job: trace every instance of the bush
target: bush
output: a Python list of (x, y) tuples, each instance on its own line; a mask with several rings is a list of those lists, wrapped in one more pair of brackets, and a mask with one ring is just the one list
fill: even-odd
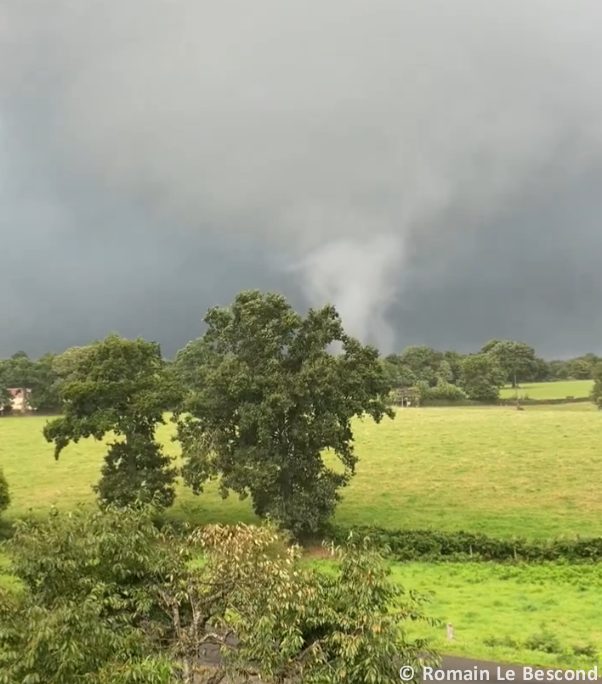
[(447, 383), (441, 383), (434, 387), (424, 388), (421, 394), (421, 401), (424, 402), (436, 401), (437, 402), (465, 402), (468, 398), (466, 393), (459, 387), (455, 385)]
[(7, 509), (10, 503), (9, 487), (1, 469), (0, 470), (0, 514)]
[[(499, 562), (510, 561), (538, 562), (555, 561), (578, 562), (597, 562), (602, 560), (602, 537), (592, 538), (559, 539), (548, 541), (533, 541), (522, 538), (501, 539), (490, 537), (484, 534), (459, 531), (411, 530), (386, 529), (374, 526), (362, 526), (354, 529), (354, 533), (367, 538), (390, 557), (397, 561), (495, 561)], [(342, 526), (332, 526), (328, 537), (336, 544), (343, 544), (350, 532), (349, 528)]]

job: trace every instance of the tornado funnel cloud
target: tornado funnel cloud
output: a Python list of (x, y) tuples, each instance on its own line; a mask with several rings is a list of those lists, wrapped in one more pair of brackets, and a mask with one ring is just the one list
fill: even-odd
[(297, 303), (336, 304), (350, 332), (387, 350), (418, 343), (444, 348), (477, 349), (490, 338), (521, 338), (549, 356), (599, 351), (602, 337), (602, 275), (597, 256), (602, 250), (602, 125), (602, 4), (597, 0), (458, 0), (452, 4), (433, 0), (292, 0), (199, 2), (195, 0), (107, 0), (83, 3), (66, 0), (4, 0), (0, 7), (0, 198), (0, 259), (3, 271), (1, 355), (23, 348), (34, 354), (84, 343), (111, 330), (158, 339), (169, 354), (200, 333), (202, 315), (211, 305), (228, 303), (239, 289), (280, 289)]

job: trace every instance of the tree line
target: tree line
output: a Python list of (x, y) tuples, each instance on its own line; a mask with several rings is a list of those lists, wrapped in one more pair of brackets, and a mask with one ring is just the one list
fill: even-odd
[[(282, 295), (249, 291), (240, 293), (230, 306), (210, 308), (205, 317), (206, 333), (180, 350), (172, 360), (163, 359), (159, 344), (141, 339), (127, 340), (113, 333), (103, 340), (33, 361), (21, 352), (1, 364), (0, 385), (32, 389), (31, 404), (39, 410), (56, 410), (59, 415), (44, 426), (44, 438), (53, 445), (57, 460), (67, 446), (85, 438), (111, 438), (95, 491), (101, 504), (125, 506), (142, 501), (167, 509), (174, 503), (178, 476), (198, 496), (209, 481), (217, 482), (222, 496), (248, 497), (256, 514), (277, 524), (298, 538), (322, 532), (340, 500), (340, 492), (352, 479), (357, 461), (353, 446), (352, 419), (368, 414), (377, 422), (393, 416), (394, 391), (414, 386), (426, 398), (496, 401), (502, 385), (549, 379), (558, 362), (544, 362), (526, 343), (493, 339), (476, 353), (465, 355), (416, 346), (383, 358), (377, 349), (348, 335), (334, 306), (297, 313)], [(181, 456), (177, 465), (156, 437), (157, 427), (171, 420)], [(563, 363), (585, 375), (584, 364), (590, 363), (589, 378), (601, 368), (598, 357), (590, 355)], [(321, 457), (327, 450), (339, 460), (334, 468)]]
[(478, 351), (468, 354), (462, 354), (456, 351), (438, 351), (426, 346), (412, 346), (397, 354), (388, 355), (383, 360), (392, 386), (399, 389), (416, 388), (423, 400), (459, 401), (467, 399), (479, 402), (491, 403), (499, 399), (500, 389), (507, 385), (517, 388), (526, 383), (535, 382), (549, 382), (565, 380), (595, 380), (602, 366), (602, 357), (589, 353), (572, 359), (548, 361), (538, 356), (534, 348), (524, 342), (507, 340), (490, 340)]
[[(589, 353), (566, 360), (546, 360), (538, 356), (534, 348), (522, 342), (503, 340), (491, 340), (475, 353), (465, 354), (455, 351), (439, 351), (427, 346), (410, 346), (399, 353), (387, 355), (381, 359), (392, 389), (415, 389), (426, 399), (453, 401), (465, 399), (487, 402), (496, 401), (500, 388), (509, 384), (514, 387), (528, 382), (549, 382), (567, 380), (595, 380), (600, 371), (602, 357)], [(0, 406), (7, 415), (12, 407), (8, 389), (19, 388), (30, 390), (29, 403), (32, 408), (42, 413), (61, 412), (61, 386), (70, 379), (75, 362), (89, 346), (73, 347), (61, 353), (49, 352), (37, 359), (31, 359), (25, 351), (18, 351), (9, 358), (0, 360)], [(204, 336), (190, 342), (171, 359), (163, 359), (166, 365), (172, 365), (181, 382), (189, 389), (198, 388), (199, 378), (196, 372), (196, 364), (204, 362)]]

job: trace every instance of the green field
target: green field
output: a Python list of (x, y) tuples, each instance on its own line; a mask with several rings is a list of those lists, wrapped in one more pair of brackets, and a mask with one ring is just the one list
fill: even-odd
[[(598, 446), (602, 414), (588, 403), (569, 407), (528, 407), (521, 413), (511, 408), (437, 408), (400, 410), (394, 422), (387, 419), (378, 427), (370, 420), (354, 425), (359, 461), (356, 478), (346, 491), (337, 515), (337, 521), (348, 524), (371, 523), (392, 528), (422, 528), (479, 531), (496, 536), (526, 536), (532, 538), (602, 534), (602, 500), (595, 475), (602, 468), (602, 451)], [(12, 490), (13, 504), (7, 514), (14, 517), (30, 511), (45, 511), (52, 505), (70, 507), (81, 501), (94, 501), (90, 485), (98, 480), (104, 445), (89, 440), (67, 448), (57, 463), (41, 432), (45, 418), (0, 418), (0, 461)], [(198, 498), (182, 490), (174, 512), (202, 522), (254, 520), (248, 503), (233, 496), (222, 502), (214, 485)], [(163, 427), (162, 436), (169, 450), (175, 454), (177, 449), (169, 439), (171, 426)]]
[[(525, 536), (533, 538), (602, 535), (602, 503), (596, 477), (602, 466), (602, 454), (598, 444), (602, 415), (589, 403), (549, 406), (528, 406), (520, 412), (510, 407), (402, 409), (394, 421), (386, 420), (378, 427), (370, 420), (355, 423), (356, 447), (360, 460), (356, 478), (346, 492), (336, 518), (344, 524), (374, 524), (391, 527), (482, 531), (494, 536)], [(592, 657), (579, 656), (591, 643), (602, 653), (602, 566), (573, 566), (411, 563), (394, 566), (394, 578), (408, 588), (436, 592), (428, 613), (455, 626), (456, 643), (445, 642), (445, 627), (429, 631), (444, 652), (533, 665), (570, 667), (582, 662), (593, 663)], [(11, 519), (30, 512), (43, 514), (53, 504), (65, 509), (86, 501), (93, 505), (92, 483), (98, 480), (104, 445), (89, 440), (67, 448), (57, 463), (41, 434), (45, 418), (0, 418), (0, 461), (12, 490), (13, 503), (7, 514)], [(199, 522), (254, 521), (249, 505), (234, 496), (223, 502), (212, 485), (200, 498), (181, 488), (174, 514)], [(170, 440), (172, 426), (165, 426), (160, 434), (169, 452), (177, 455), (176, 447)], [(13, 584), (0, 558), (0, 587)]]
[[(516, 662), (528, 665), (573, 667), (579, 664), (602, 664), (602, 569), (599, 565), (582, 567), (545, 565), (541, 566), (507, 566), (491, 564), (464, 564), (442, 565), (412, 564), (394, 569), (394, 576), (413, 589), (437, 592), (428, 612), (441, 620), (444, 627), (430, 631), (430, 636), (438, 640), (438, 646), (444, 652), (503, 662)], [(454, 626), (455, 642), (450, 647), (445, 638), (445, 625), (448, 621)], [(596, 654), (581, 655), (589, 645)]]
[(502, 389), (500, 393), (501, 398), (514, 398), (518, 392), (519, 398), (526, 398), (538, 400), (564, 399), (569, 397), (576, 398), (584, 398), (588, 397), (591, 391), (593, 384), (592, 380), (577, 380), (573, 381), (566, 381), (535, 383), (522, 385), (517, 390), (508, 386)]
[[(523, 566), (488, 564), (443, 564), (409, 563), (393, 566), (393, 578), (406, 588), (433, 595), (426, 607), (426, 613), (440, 621), (439, 627), (425, 627), (412, 631), (415, 636), (428, 636), (441, 652), (480, 659), (545, 667), (602, 666), (602, 567), (598, 565), (584, 566), (539, 565)], [(455, 641), (451, 643), (446, 638), (447, 623), (453, 624)]]

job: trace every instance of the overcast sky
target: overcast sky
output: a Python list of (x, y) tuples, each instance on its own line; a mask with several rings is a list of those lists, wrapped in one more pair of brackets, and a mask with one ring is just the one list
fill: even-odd
[(547, 357), (602, 350), (602, 7), (600, 0), (257, 0), (51, 0), (4, 0), (0, 6), (0, 238), (0, 357), (22, 348), (34, 355), (84, 343), (113, 332), (159, 340), (168, 356), (200, 333), (203, 314), (210, 305), (229, 303), (237, 291), (250, 287), (284, 291), (299, 307), (335, 302), (351, 332), (390, 351), (413, 343), (472, 351), (493, 337), (525, 340)]

